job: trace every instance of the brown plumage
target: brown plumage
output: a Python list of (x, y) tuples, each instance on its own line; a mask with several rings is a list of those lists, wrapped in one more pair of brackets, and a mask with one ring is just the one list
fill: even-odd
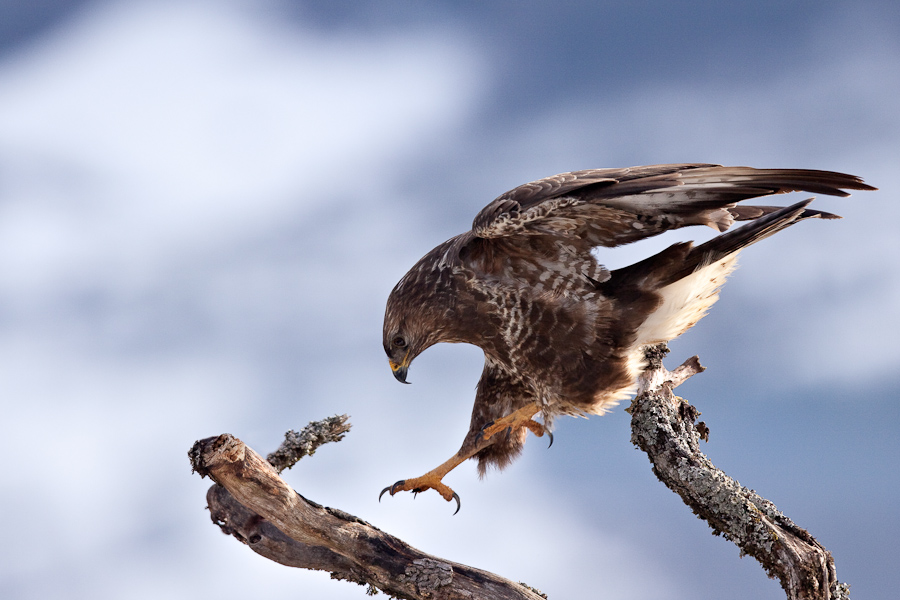
[[(423, 477), (398, 482), (383, 491), (436, 489), (448, 500), (458, 497), (440, 479), (466, 458), (477, 458), (482, 475), (489, 466), (504, 467), (522, 451), (527, 428), (539, 435), (549, 430), (555, 416), (601, 414), (630, 393), (643, 366), (643, 346), (675, 338), (695, 324), (712, 305), (740, 250), (801, 220), (838, 217), (806, 208), (811, 199), (785, 208), (737, 205), (741, 200), (798, 190), (847, 197), (845, 190), (874, 190), (855, 176), (827, 171), (730, 167), (702, 164), (678, 164), (564, 173), (519, 186), (495, 199), (476, 216), (471, 230), (441, 244), (422, 258), (399, 282), (388, 299), (384, 325), (384, 348), (396, 377), (404, 383), (410, 362), (425, 349), (438, 342), (469, 343), (483, 348), (486, 363), (477, 390), (469, 431), (457, 455)], [(698, 246), (680, 242), (641, 262), (611, 272), (597, 262), (590, 250), (596, 246), (615, 247), (689, 225), (708, 225), (724, 233), (736, 220), (751, 222)], [(544, 425), (531, 420), (539, 413)]]

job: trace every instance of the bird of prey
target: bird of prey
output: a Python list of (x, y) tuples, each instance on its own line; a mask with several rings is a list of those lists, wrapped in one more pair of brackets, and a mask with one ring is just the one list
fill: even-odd
[[(477, 388), (469, 430), (457, 454), (421, 477), (399, 481), (380, 492), (437, 490), (446, 501), (460, 498), (441, 479), (468, 458), (476, 458), (481, 476), (490, 465), (502, 469), (520, 453), (529, 430), (538, 436), (549, 433), (556, 416), (601, 414), (633, 392), (644, 365), (643, 347), (677, 338), (701, 319), (710, 308), (742, 249), (803, 219), (840, 217), (808, 208), (811, 199), (786, 207), (738, 205), (745, 199), (797, 191), (848, 197), (846, 190), (875, 190), (856, 176), (820, 170), (760, 169), (702, 164), (673, 164), (614, 169), (595, 169), (564, 173), (524, 184), (499, 196), (475, 217), (472, 229), (441, 244), (423, 257), (397, 284), (387, 300), (382, 342), (395, 378), (405, 384), (409, 366), (422, 351), (439, 342), (475, 344), (484, 351), (485, 366)], [(750, 222), (695, 247), (691, 242), (678, 243), (638, 263), (609, 272), (590, 252), (596, 246), (615, 247), (687, 226), (705, 225), (725, 233), (737, 220)]]

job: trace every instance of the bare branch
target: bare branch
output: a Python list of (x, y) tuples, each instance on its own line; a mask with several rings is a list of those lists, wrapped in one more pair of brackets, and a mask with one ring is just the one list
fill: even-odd
[(662, 344), (647, 350), (648, 368), (639, 381), (639, 391), (629, 410), (632, 415), (632, 442), (649, 455), (655, 474), (665, 485), (680, 495), (684, 502), (718, 534), (735, 543), (741, 551), (757, 559), (770, 577), (778, 578), (789, 600), (816, 600), (849, 599), (849, 587), (837, 581), (832, 555), (807, 532), (777, 510), (774, 504), (741, 485), (714, 466), (699, 448), (699, 440), (706, 437), (708, 430), (703, 423), (694, 423), (700, 412), (684, 400), (674, 395), (672, 389), (692, 375), (704, 370), (695, 356), (671, 373), (662, 366), (662, 358), (669, 350)]
[(208, 499), (213, 521), (260, 554), (282, 564), (303, 568), (331, 571), (333, 577), (367, 585), (399, 598), (423, 599), (470, 600), (481, 598), (504, 600), (538, 600), (543, 597), (528, 587), (487, 572), (425, 554), (402, 541), (343, 511), (327, 508), (305, 499), (286, 484), (269, 463), (238, 439), (228, 434), (196, 442), (189, 453), (193, 469), (203, 476), (209, 476), (218, 484), (209, 490)]
[(340, 441), (349, 430), (351, 426), (348, 422), (348, 414), (332, 416), (322, 420), (309, 423), (300, 433), (290, 429), (285, 435), (285, 439), (278, 449), (267, 456), (267, 460), (280, 474), (284, 469), (289, 469), (301, 459), (306, 456), (312, 456), (320, 445), (325, 443)]
[[(229, 433), (197, 442), (189, 453), (194, 470), (218, 482), (206, 494), (212, 519), (227, 534), (233, 535), (261, 555), (286, 566), (330, 571), (334, 578), (352, 581), (399, 598), (533, 600), (546, 597), (540, 591), (481, 570), (428, 555), (344, 511), (321, 506), (296, 493), (277, 474), (324, 443), (340, 440), (350, 427), (346, 414), (311, 423), (299, 433), (289, 431), (282, 446), (265, 460)], [(779, 578), (789, 600), (849, 600), (849, 587), (837, 581), (832, 555), (808, 533), (778, 511), (774, 504), (736, 482), (715, 467), (699, 449), (699, 441), (707, 439), (708, 427), (696, 420), (700, 412), (673, 392), (673, 388), (704, 369), (695, 356), (670, 373), (661, 363), (669, 348), (662, 344), (647, 349), (648, 367), (639, 380), (639, 391), (628, 411), (632, 416), (632, 442), (647, 453), (657, 477), (682, 498), (695, 514), (707, 521), (714, 531), (757, 559), (771, 578)]]

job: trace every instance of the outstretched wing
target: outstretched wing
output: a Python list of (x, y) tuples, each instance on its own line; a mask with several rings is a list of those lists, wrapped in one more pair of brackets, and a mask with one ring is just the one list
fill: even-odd
[[(582, 252), (594, 246), (616, 246), (659, 234), (667, 230), (692, 225), (707, 225), (724, 232), (734, 221), (754, 219), (779, 208), (767, 206), (737, 206), (738, 202), (751, 198), (795, 191), (805, 191), (837, 196), (849, 196), (845, 190), (874, 190), (855, 176), (828, 171), (789, 169), (757, 169), (746, 167), (725, 167), (707, 164), (672, 164), (618, 169), (599, 169), (564, 173), (522, 185), (498, 197), (477, 215), (473, 224), (473, 234), (479, 238), (492, 239), (519, 236), (547, 236), (564, 239)], [(837, 218), (827, 213), (811, 210), (809, 216)]]

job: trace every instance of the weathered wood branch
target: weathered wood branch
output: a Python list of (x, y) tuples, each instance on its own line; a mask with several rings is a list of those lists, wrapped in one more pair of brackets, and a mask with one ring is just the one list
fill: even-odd
[(366, 585), (398, 598), (462, 600), (486, 599), (511, 600), (539, 600), (543, 596), (525, 585), (508, 580), (488, 572), (425, 554), (402, 541), (345, 512), (321, 506), (299, 495), (281, 479), (272, 465), (238, 439), (228, 434), (197, 441), (189, 453), (193, 469), (203, 476), (209, 476), (217, 483), (207, 494), (212, 519), (225, 533), (233, 535), (261, 555), (286, 566), (331, 571), (332, 577)]
[(837, 581), (833, 559), (830, 553), (807, 532), (781, 513), (773, 503), (744, 487), (720, 470), (700, 451), (699, 440), (708, 438), (708, 430), (704, 422), (695, 423), (700, 413), (695, 407), (673, 393), (672, 389), (691, 376), (704, 370), (695, 355), (671, 373), (661, 363), (668, 350), (662, 343), (647, 350), (649, 367), (641, 377), (637, 394), (628, 410), (632, 416), (632, 442), (647, 454), (653, 466), (653, 472), (665, 485), (677, 493), (693, 512), (706, 521), (714, 531), (737, 545), (743, 553), (755, 557), (770, 577), (779, 579), (789, 600), (849, 600), (849, 587)]
[[(345, 414), (310, 424), (299, 433), (289, 431), (282, 446), (265, 460), (229, 433), (197, 442), (189, 453), (194, 470), (216, 482), (206, 495), (213, 521), (227, 534), (233, 535), (260, 555), (287, 566), (331, 572), (334, 578), (352, 581), (399, 598), (533, 600), (547, 597), (532, 588), (478, 569), (431, 556), (345, 512), (316, 504), (291, 489), (277, 474), (324, 443), (340, 440), (350, 427)], [(789, 600), (849, 600), (849, 587), (837, 581), (833, 558), (811, 535), (777, 510), (774, 504), (725, 475), (699, 450), (699, 441), (708, 437), (708, 427), (697, 419), (700, 411), (672, 393), (673, 388), (704, 369), (695, 356), (670, 373), (661, 363), (668, 349), (664, 343), (647, 350), (649, 365), (639, 381), (639, 390), (631, 406), (633, 443), (648, 454), (657, 478), (682, 497), (683, 501), (718, 534), (735, 543), (743, 553), (757, 558), (769, 576), (780, 580)]]

